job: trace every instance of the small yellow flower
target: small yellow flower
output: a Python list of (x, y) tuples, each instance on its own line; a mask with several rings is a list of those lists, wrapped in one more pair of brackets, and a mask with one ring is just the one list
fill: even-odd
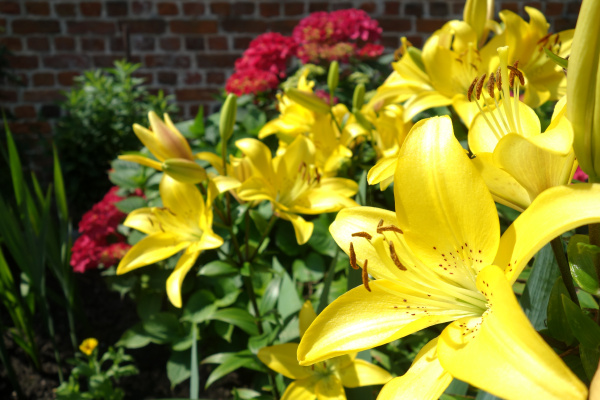
[[(334, 399), (341, 400), (346, 400), (344, 387), (354, 388), (356, 387), (385, 384), (392, 379), (391, 375), (381, 368), (361, 359), (356, 359), (356, 353), (333, 358), (316, 364), (311, 367), (300, 366), (296, 356), (298, 343), (288, 343), (261, 348), (257, 355), (260, 360), (271, 369), (289, 378), (295, 380), (287, 388), (280, 400)], [(308, 300), (303, 306), (299, 314), (300, 338), (304, 334), (316, 316), (311, 304)]]
[(79, 348), (81, 352), (89, 356), (95, 350), (98, 345), (98, 340), (95, 338), (87, 338), (80, 344)]

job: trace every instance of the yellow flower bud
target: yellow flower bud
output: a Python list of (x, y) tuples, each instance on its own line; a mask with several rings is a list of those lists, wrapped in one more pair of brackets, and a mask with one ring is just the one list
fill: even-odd
[(173, 179), (183, 183), (195, 184), (204, 181), (207, 177), (205, 170), (195, 162), (184, 159), (167, 159), (162, 164), (162, 170)]
[(572, 43), (567, 76), (567, 116), (572, 124), (574, 132), (574, 151), (582, 170), (589, 175), (590, 182), (600, 182), (600, 78), (599, 74), (600, 54), (600, 0), (583, 0)]
[(227, 97), (225, 101), (221, 110), (220, 117), (220, 123), (219, 128), (221, 137), (223, 142), (226, 143), (232, 135), (234, 128), (236, 118), (237, 108), (237, 98), (234, 94), (230, 93)]
[(91, 355), (94, 350), (97, 346), (98, 344), (98, 340), (94, 338), (88, 338), (83, 341), (79, 347), (80, 351), (88, 356)]
[(324, 114), (328, 114), (330, 111), (330, 106), (313, 93), (302, 91), (294, 88), (290, 88), (285, 91), (286, 96), (294, 102), (308, 109), (317, 113)]
[(463, 20), (470, 25), (475, 32), (480, 43), (486, 39), (487, 39), (488, 30), (486, 28), (486, 23), (488, 19), (491, 19), (490, 14), (493, 15), (494, 1), (492, 0), (467, 0), (463, 12)]

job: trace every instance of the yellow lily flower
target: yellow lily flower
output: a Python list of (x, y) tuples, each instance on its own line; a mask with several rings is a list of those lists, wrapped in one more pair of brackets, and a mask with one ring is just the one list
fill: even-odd
[(177, 307), (182, 307), (181, 288), (185, 277), (203, 250), (218, 248), (223, 244), (223, 240), (212, 231), (212, 222), (213, 218), (211, 205), (212, 197), (219, 193), (214, 184), (209, 187), (209, 196), (207, 204), (195, 185), (182, 183), (164, 175), (159, 186), (163, 207), (141, 208), (130, 213), (123, 224), (149, 235), (141, 240), (130, 249), (118, 265), (117, 272), (120, 275), (167, 258), (183, 250), (174, 270), (166, 281), (167, 294), (172, 304)]
[(349, 197), (356, 194), (358, 187), (354, 181), (348, 179), (331, 177), (323, 177), (315, 165), (315, 145), (301, 134), (287, 148), (284, 154), (272, 158), (270, 149), (263, 143), (255, 139), (241, 139), (236, 142), (236, 146), (243, 152), (252, 172), (251, 176), (242, 183), (238, 190), (239, 197), (244, 201), (266, 200), (271, 202), (275, 213), (281, 218), (288, 220), (292, 223), (298, 244), (305, 244), (312, 234), (314, 224), (301, 218), (298, 214), (319, 214), (337, 211), (342, 208), (355, 206), (356, 202)]
[[(496, 79), (493, 74), (484, 86), (484, 77), (473, 83), (471, 100), (482, 110), (473, 120), (468, 137), (469, 147), (474, 155), (473, 162), (482, 175), (495, 200), (519, 211), (525, 210), (540, 193), (551, 187), (570, 183), (577, 166), (573, 149), (573, 130), (565, 115), (566, 96), (556, 104), (551, 123), (544, 133), (540, 133), (540, 122), (535, 112), (518, 99), (518, 95), (511, 98), (509, 88), (512, 84), (514, 93), (519, 93), (521, 71), (514, 68), (509, 72), (507, 63), (509, 48), (503, 47), (498, 49), (500, 64), (500, 80)], [(496, 104), (480, 107), (478, 98), (486, 98), (486, 91)], [(496, 97), (503, 98), (498, 103)], [(499, 81), (498, 90), (494, 91)]]
[[(298, 343), (287, 343), (261, 348), (258, 352), (257, 357), (271, 369), (289, 378), (295, 380), (287, 388), (280, 400), (312, 400), (316, 398), (320, 400), (336, 399), (341, 400), (346, 399), (344, 387), (352, 388), (365, 386), (385, 384), (392, 379), (391, 375), (381, 368), (361, 359), (356, 359), (357, 352), (321, 362), (311, 367), (303, 367), (299, 365), (296, 356)], [(299, 312), (300, 338), (316, 317), (315, 312), (310, 301), (306, 301)]]
[[(558, 187), (541, 194), (501, 238), (498, 216), (493, 200), (485, 184), (453, 134), (451, 120), (446, 116), (418, 122), (401, 147), (395, 181), (396, 212), (367, 207), (341, 210), (330, 230), (338, 245), (350, 256), (351, 265), (363, 268), (363, 285), (344, 294), (326, 308), (304, 334), (298, 349), (299, 365), (309, 365), (325, 359), (382, 345), (436, 324), (451, 322), (438, 337), (424, 347), (407, 373), (387, 383), (378, 399), (437, 399), (454, 377), (506, 399), (586, 399), (587, 389), (534, 330), (518, 304), (511, 287), (532, 256), (551, 239), (576, 226), (600, 220), (600, 186), (586, 184)], [(376, 279), (369, 282), (369, 274)]]
[(586, 0), (582, 3), (575, 31), (572, 49), (569, 60), (567, 87), (569, 102), (567, 106), (567, 115), (573, 126), (575, 138), (574, 143), (574, 149), (582, 169), (589, 177), (591, 182), (599, 182), (600, 174), (600, 79), (597, 74), (600, 69), (600, 26), (598, 22), (600, 18), (600, 2), (592, 0)]
[(167, 114), (164, 115), (164, 122), (157, 116), (155, 112), (151, 111), (148, 115), (152, 131), (138, 124), (134, 124), (133, 128), (136, 135), (144, 145), (159, 161), (152, 160), (151, 158), (137, 155), (120, 155), (119, 159), (133, 162), (164, 172), (172, 177), (185, 183), (198, 183), (206, 179), (206, 172), (202, 167), (194, 162), (194, 157), (187, 141), (175, 126)]
[[(568, 30), (553, 34), (548, 33), (549, 24), (542, 13), (537, 9), (530, 7), (525, 7), (525, 11), (530, 15), (529, 23), (525, 22), (520, 16), (508, 10), (501, 11), (499, 15), (505, 26), (503, 33), (493, 38), (488, 45), (494, 49), (501, 46), (508, 46), (508, 62), (510, 66), (518, 61), (518, 68), (523, 72), (525, 80), (523, 102), (533, 108), (538, 107), (548, 101), (558, 100), (566, 94), (566, 78), (563, 70), (547, 57), (544, 51), (544, 47), (563, 58), (570, 54), (574, 30)], [(490, 65), (489, 71), (494, 71), (499, 64), (499, 60), (495, 59)]]

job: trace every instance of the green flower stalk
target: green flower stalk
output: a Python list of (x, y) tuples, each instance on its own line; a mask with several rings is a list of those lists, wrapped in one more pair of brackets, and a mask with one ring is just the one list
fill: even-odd
[(582, 170), (589, 175), (590, 182), (600, 182), (600, 176), (600, 58), (600, 26), (598, 22), (600, 18), (600, 2), (596, 0), (583, 0), (574, 35), (569, 62), (567, 81), (567, 116), (572, 124), (574, 132), (574, 151)]

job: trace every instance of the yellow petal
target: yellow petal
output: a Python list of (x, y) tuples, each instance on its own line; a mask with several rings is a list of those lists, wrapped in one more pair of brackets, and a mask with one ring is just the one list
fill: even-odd
[(374, 185), (383, 181), (391, 177), (394, 175), (397, 163), (397, 155), (393, 155), (395, 156), (385, 157), (380, 159), (369, 171), (367, 176), (367, 180), (370, 185)]
[(525, 212), (523, 212), (505, 232), (502, 236), (494, 264), (504, 269), (508, 280), (514, 282), (528, 262), (541, 248), (551, 240), (563, 233), (579, 226), (600, 222), (600, 185), (592, 184), (578, 184), (548, 189), (538, 196)]
[(415, 358), (409, 370), (402, 376), (394, 379), (384, 386), (379, 395), (377, 400), (394, 400), (400, 398), (408, 400), (437, 400), (453, 380), (452, 376), (441, 367), (437, 354), (438, 337), (425, 344)]
[(197, 219), (199, 215), (203, 213), (205, 204), (204, 200), (199, 190), (195, 185), (181, 182), (174, 179), (167, 175), (164, 175), (159, 185), (159, 189), (163, 205), (178, 217), (186, 219), (191, 218)]
[(392, 379), (392, 376), (384, 369), (366, 361), (361, 359), (355, 359), (352, 363), (340, 369), (340, 378), (344, 387), (351, 388), (374, 385), (381, 385), (385, 384)]
[(482, 176), (495, 201), (521, 212), (528, 207), (531, 202), (529, 195), (525, 189), (508, 173), (497, 166), (491, 153), (479, 153), (476, 157), (471, 160), (476, 168)]
[(249, 138), (247, 139), (243, 139), (236, 141), (236, 145), (250, 161), (253, 169), (253, 173), (257, 176), (262, 176), (269, 182), (274, 182), (275, 176), (273, 169), (271, 152), (269, 148), (258, 140)]
[(173, 158), (181, 158), (189, 160), (193, 159), (190, 147), (187, 141), (175, 127), (166, 113), (165, 116), (171, 126), (166, 125), (152, 110), (148, 116), (153, 131), (154, 137), (158, 145), (166, 155), (164, 159)]
[(472, 122), (479, 112), (479, 108), (477, 106), (475, 102), (469, 102), (465, 94), (460, 93), (455, 95), (452, 99), (452, 106), (460, 117), (467, 128), (471, 126)]
[[(332, 185), (328, 188), (324, 188), (318, 187), (311, 190), (307, 190), (304, 194), (300, 196), (290, 204), (288, 204), (289, 210), (298, 213), (311, 215), (337, 211), (342, 208), (359, 206), (356, 202), (349, 197), (357, 192), (351, 188), (357, 188), (356, 182), (344, 179), (343, 181), (347, 181), (347, 184)], [(343, 178), (329, 178), (341, 181)], [(335, 188), (340, 189), (335, 192)]]
[(346, 400), (345, 392), (341, 382), (335, 375), (330, 375), (326, 377), (319, 380), (316, 385), (315, 389), (317, 396), (317, 400)]
[[(449, 117), (435, 117), (418, 122), (410, 132), (401, 149), (394, 181), (396, 212), (400, 228), (404, 230), (404, 238), (416, 256), (428, 266), (437, 266), (443, 264), (444, 268), (436, 268), (436, 272), (466, 287), (473, 286), (469, 270), (476, 272), (493, 261), (499, 241), (500, 231), (497, 211), (491, 195), (480, 175), (453, 134), (452, 123)], [(457, 267), (445, 269), (448, 263), (452, 263)]]
[(301, 217), (295, 214), (289, 213), (279, 212), (280, 218), (285, 219), (291, 222), (293, 226), (298, 244), (303, 245), (311, 238), (314, 227), (314, 224), (305, 220)]
[(318, 380), (316, 376), (304, 379), (294, 381), (290, 383), (282, 396), (281, 400), (315, 400), (316, 397), (315, 386)]
[(299, 322), (300, 338), (302, 337), (307, 329), (317, 316), (314, 310), (311, 302), (308, 299), (303, 305), (299, 313)]
[(313, 374), (312, 368), (300, 366), (296, 357), (297, 353), (298, 345), (297, 343), (287, 343), (283, 344), (265, 347), (261, 348), (257, 354), (258, 358), (269, 368), (291, 379), (305, 379)]
[(174, 270), (168, 278), (166, 282), (166, 289), (168, 297), (171, 302), (175, 307), (180, 308), (182, 307), (181, 289), (185, 276), (193, 266), (201, 251), (197, 251), (191, 252), (187, 251), (182, 254), (177, 263)]
[(311, 325), (302, 338), (298, 351), (298, 359), (301, 365), (307, 365), (341, 355), (371, 348), (387, 343), (433, 325), (454, 320), (464, 313), (453, 310), (452, 304), (445, 305), (437, 302), (439, 308), (426, 314), (415, 310), (419, 307), (427, 307), (430, 303), (426, 293), (421, 293), (388, 280), (379, 279), (369, 283), (371, 293), (362, 286), (353, 289), (338, 298), (323, 311)]
[(162, 167), (161, 163), (151, 159), (147, 157), (135, 155), (121, 155), (117, 157), (121, 160), (138, 163), (138, 164), (152, 168), (157, 170), (162, 171)]
[(189, 242), (181, 241), (175, 234), (161, 232), (154, 234), (142, 239), (129, 250), (119, 264), (117, 270), (117, 274), (123, 274), (140, 267), (148, 265), (167, 258), (175, 254), (189, 245)]
[(219, 174), (223, 175), (223, 162), (222, 157), (214, 153), (208, 152), (202, 152), (195, 154), (195, 158), (205, 161), (209, 162), (217, 171)]
[(449, 105), (452, 103), (452, 99), (436, 91), (424, 91), (413, 96), (404, 103), (404, 121), (407, 122), (412, 120), (412, 118), (421, 112), (431, 108)]
[(146, 128), (138, 124), (134, 124), (133, 127), (134, 132), (138, 138), (144, 145), (158, 160), (162, 161), (166, 159), (170, 156), (162, 147), (158, 142), (153, 132)]
[(140, 208), (129, 213), (123, 224), (128, 227), (138, 230), (149, 235), (155, 233), (160, 232), (160, 227), (155, 216), (152, 211), (152, 208)]
[(237, 192), (240, 198), (247, 201), (262, 200), (275, 201), (276, 196), (275, 189), (266, 181), (261, 177), (253, 176), (244, 181), (239, 188)]
[(441, 333), (437, 349), (440, 362), (443, 368), (455, 377), (505, 399), (579, 399), (583, 400), (587, 398), (587, 389), (569, 369), (558, 356), (535, 331), (518, 304), (510, 284), (506, 279), (502, 270), (495, 266), (489, 266), (480, 272), (477, 279), (477, 286), (486, 296), (490, 304), (488, 311), (480, 318), (463, 318), (452, 323)]

